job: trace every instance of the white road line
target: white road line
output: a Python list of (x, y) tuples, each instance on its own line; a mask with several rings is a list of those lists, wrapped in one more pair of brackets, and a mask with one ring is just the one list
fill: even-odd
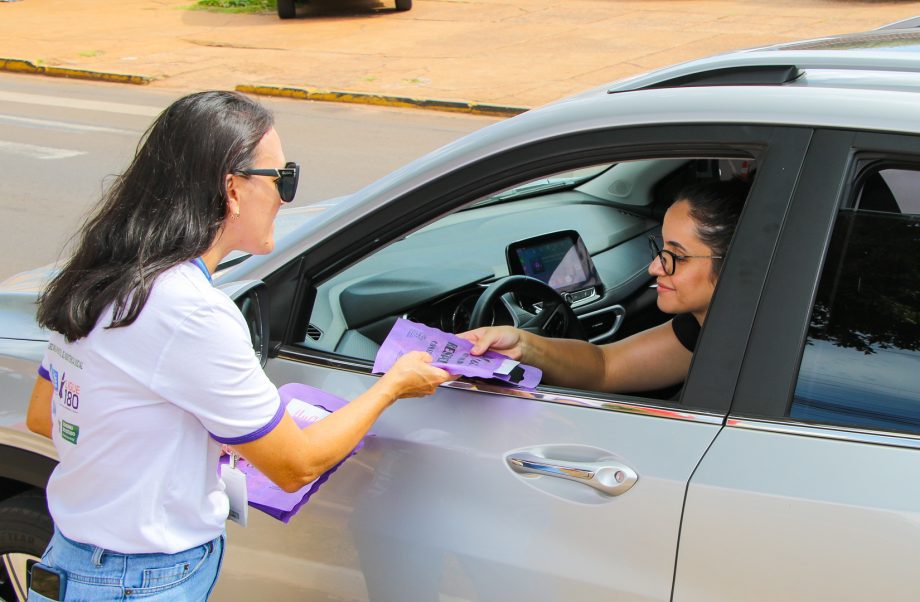
[(86, 152), (55, 148), (19, 143), (0, 141), (0, 152), (6, 152), (31, 158), (44, 160), (69, 158), (86, 154)]
[(0, 91), (0, 101), (36, 105), (62, 107), (132, 115), (149, 116), (157, 116), (164, 108), (139, 105), (55, 97), (41, 95)]
[(0, 123), (45, 129), (53, 129), (80, 132), (109, 133), (136, 137), (143, 132), (124, 129), (79, 124), (56, 121), (12, 116), (0, 114)]

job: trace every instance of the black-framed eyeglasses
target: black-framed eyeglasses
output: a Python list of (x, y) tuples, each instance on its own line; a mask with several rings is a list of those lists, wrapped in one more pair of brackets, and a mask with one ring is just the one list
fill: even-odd
[(649, 235), (649, 244), (654, 258), (659, 260), (665, 274), (670, 276), (674, 274), (676, 269), (676, 264), (678, 260), (682, 260), (698, 258), (723, 259), (723, 256), (707, 255), (701, 256), (679, 255), (668, 250), (661, 249), (655, 237)]
[(298, 186), (300, 166), (294, 162), (287, 162), (283, 168), (243, 169), (236, 172), (240, 175), (250, 176), (254, 175), (275, 176), (275, 183), (282, 201), (288, 203), (293, 200)]

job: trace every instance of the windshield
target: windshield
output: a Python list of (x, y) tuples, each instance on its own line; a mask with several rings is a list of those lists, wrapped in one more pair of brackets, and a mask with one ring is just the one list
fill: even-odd
[(485, 198), (471, 205), (470, 209), (489, 205), (551, 191), (575, 187), (597, 176), (612, 167), (612, 162), (557, 173), (551, 176), (529, 181), (494, 195)]

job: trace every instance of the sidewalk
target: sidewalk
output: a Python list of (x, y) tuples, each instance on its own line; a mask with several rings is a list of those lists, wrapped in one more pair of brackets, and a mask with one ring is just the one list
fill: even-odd
[(392, 12), (392, 0), (318, 0), (298, 8), (298, 19), (280, 21), (275, 14), (245, 15), (187, 10), (192, 0), (22, 0), (0, 3), (0, 58), (29, 60), (33, 65), (150, 77), (154, 87), (181, 90), (267, 85), (531, 107), (638, 72), (728, 50), (871, 28), (920, 14), (920, 2), (853, 0), (419, 0), (410, 12)]

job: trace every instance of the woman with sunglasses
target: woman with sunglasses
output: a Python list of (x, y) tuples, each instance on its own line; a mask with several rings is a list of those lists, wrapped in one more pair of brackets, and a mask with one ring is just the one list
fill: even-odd
[(676, 316), (667, 322), (611, 344), (595, 345), (584, 341), (546, 338), (508, 326), (479, 328), (459, 335), (475, 344), (472, 353), (479, 355), (490, 349), (542, 369), (546, 384), (583, 389), (623, 393), (660, 390), (678, 385), (686, 379), (698, 335), (706, 317), (722, 264), (749, 188), (746, 182), (733, 180), (726, 182), (712, 182), (693, 185), (682, 190), (666, 213), (662, 227), (662, 244), (651, 238), (652, 257), (647, 271), (656, 278), (659, 310)]
[(287, 161), (269, 111), (242, 95), (231, 92), (203, 92), (178, 99), (153, 122), (129, 167), (106, 193), (94, 216), (84, 226), (75, 252), (39, 299), (38, 320), (52, 332), (29, 405), (28, 428), (53, 439), (60, 460), (47, 485), (47, 499), (56, 530), (37, 572), (46, 576), (58, 573), (66, 584), (66, 600), (206, 600), (216, 580), (222, 558), (229, 501), (216, 471), (222, 443), (231, 446), (286, 491), (295, 491), (330, 469), (350, 453), (382, 411), (399, 398), (429, 395), (449, 375), (429, 365), (430, 357), (420, 353), (405, 356), (369, 390), (330, 416), (301, 431), (281, 405), (279, 395), (253, 354), (249, 332), (235, 304), (209, 282), (221, 259), (235, 249), (259, 255), (273, 251), (273, 221), (282, 203), (294, 199), (299, 169)]

